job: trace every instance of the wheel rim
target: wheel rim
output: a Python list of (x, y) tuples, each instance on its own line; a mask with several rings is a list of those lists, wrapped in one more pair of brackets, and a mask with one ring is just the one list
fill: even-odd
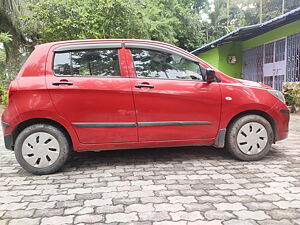
[(268, 136), (267, 132), (265, 128), (262, 124), (255, 122), (249, 122), (242, 126), (238, 133), (237, 138), (237, 143), (240, 150), (244, 153), (248, 155), (258, 154), (259, 153), (264, 149), (268, 142)]
[(24, 141), (22, 147), (22, 154), (25, 161), (29, 164), (34, 167), (40, 168), (44, 168), (49, 166), (53, 164), (58, 158), (59, 157), (60, 149), (59, 144), (56, 138), (50, 134), (45, 132), (37, 132), (28, 136)]

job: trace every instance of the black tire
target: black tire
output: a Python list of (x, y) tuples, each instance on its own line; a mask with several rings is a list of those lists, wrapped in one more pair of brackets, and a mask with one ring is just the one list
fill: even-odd
[[(271, 149), (274, 137), (272, 126), (270, 124), (266, 119), (261, 116), (257, 115), (247, 115), (238, 118), (231, 123), (228, 128), (226, 134), (226, 149), (236, 158), (240, 160), (247, 161), (253, 161), (262, 159), (270, 150)], [(268, 138), (266, 145), (260, 152), (252, 155), (245, 154), (239, 147), (237, 141), (237, 137), (238, 133), (243, 126), (250, 122), (255, 122), (261, 124), (266, 130)]]
[[(40, 175), (50, 174), (55, 172), (59, 170), (65, 163), (68, 159), (71, 151), (70, 146), (71, 146), (65, 134), (61, 130), (54, 126), (47, 124), (36, 124), (28, 127), (23, 130), (17, 137), (14, 150), (16, 158), (19, 163), (22, 167), (24, 169), (29, 172), (33, 174)], [(56, 138), (59, 145), (60, 151), (58, 157), (54, 163), (46, 167), (40, 168), (35, 167), (29, 164), (24, 158), (22, 154), (22, 147), (23, 143), (28, 136), (37, 132), (44, 132), (49, 134)]]

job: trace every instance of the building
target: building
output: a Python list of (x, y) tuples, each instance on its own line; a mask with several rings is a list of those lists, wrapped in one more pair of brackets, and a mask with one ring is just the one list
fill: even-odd
[(283, 82), (295, 82), (300, 81), (300, 7), (261, 24), (242, 27), (206, 45), (192, 51), (192, 53), (198, 56), (223, 72), (231, 76), (264, 83), (271, 86), (276, 89), (281, 90)]

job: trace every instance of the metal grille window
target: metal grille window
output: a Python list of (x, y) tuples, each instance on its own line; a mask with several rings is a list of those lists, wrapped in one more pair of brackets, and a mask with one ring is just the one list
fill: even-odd
[(291, 82), (300, 81), (300, 33), (296, 33), (298, 34), (291, 35), (287, 37), (287, 76), (286, 80), (287, 82)]
[(265, 84), (272, 87), (273, 85), (273, 76), (269, 76), (271, 77), (264, 77), (264, 84)]
[(282, 39), (275, 42), (275, 62), (281, 61), (285, 60), (285, 39)]
[(265, 45), (265, 63), (273, 63), (274, 53), (274, 42), (270, 43)]

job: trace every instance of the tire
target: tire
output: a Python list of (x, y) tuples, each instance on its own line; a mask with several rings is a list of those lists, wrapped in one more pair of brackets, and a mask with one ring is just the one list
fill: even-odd
[(16, 158), (20, 165), (27, 171), (33, 174), (42, 175), (49, 174), (53, 173), (57, 171), (64, 165), (68, 158), (70, 154), (70, 144), (65, 134), (58, 128), (48, 124), (36, 124), (30, 126), (26, 128), (18, 135), (16, 140), (14, 149)]
[(268, 121), (264, 118), (258, 115), (246, 115), (238, 118), (230, 124), (226, 133), (226, 149), (236, 158), (245, 161), (253, 161), (262, 159), (271, 149), (274, 136), (272, 127)]

